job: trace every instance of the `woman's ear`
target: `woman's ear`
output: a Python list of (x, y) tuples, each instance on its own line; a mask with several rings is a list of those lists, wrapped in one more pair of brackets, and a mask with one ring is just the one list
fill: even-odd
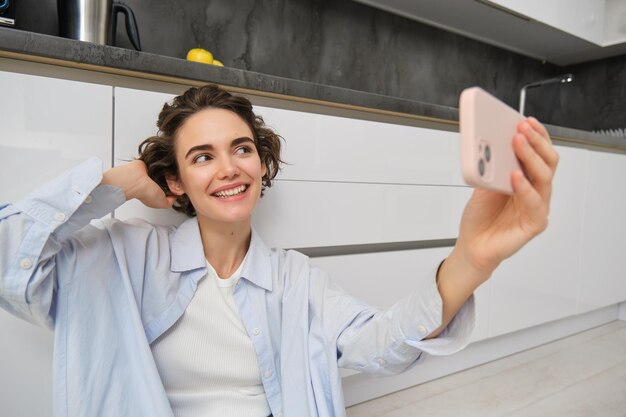
[(185, 193), (182, 186), (180, 182), (175, 176), (171, 175), (167, 175), (165, 176), (168, 187), (173, 194), (178, 196), (182, 196)]

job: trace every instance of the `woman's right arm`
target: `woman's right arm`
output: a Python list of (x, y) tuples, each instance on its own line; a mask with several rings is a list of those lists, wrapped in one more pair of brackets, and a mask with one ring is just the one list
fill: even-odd
[(166, 197), (163, 192), (146, 174), (145, 164), (141, 161), (134, 161), (128, 164), (108, 170), (103, 175), (101, 160), (92, 158), (41, 187), (23, 200), (12, 205), (0, 206), (0, 306), (11, 313), (34, 323), (52, 326), (55, 293), (58, 285), (56, 269), (59, 253), (63, 252), (63, 256), (70, 258), (73, 245), (69, 244), (71, 236), (90, 222), (106, 215), (130, 198), (136, 198), (153, 207), (168, 207), (173, 203), (173, 197)]
[(145, 205), (152, 208), (167, 208), (171, 207), (177, 197), (172, 195), (167, 196), (159, 186), (148, 176), (146, 166), (144, 162), (140, 160), (133, 160), (127, 164), (107, 170), (103, 175), (102, 182), (103, 185), (112, 185), (121, 189), (124, 193), (126, 200), (137, 198)]

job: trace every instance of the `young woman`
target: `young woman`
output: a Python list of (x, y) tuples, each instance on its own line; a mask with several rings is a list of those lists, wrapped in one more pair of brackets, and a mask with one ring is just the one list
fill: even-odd
[[(341, 416), (345, 415), (338, 366), (379, 374), (398, 373), (414, 365), (423, 353), (450, 354), (467, 344), (473, 324), (472, 292), (491, 275), (496, 266), (546, 227), (552, 180), (558, 159), (544, 127), (531, 117), (521, 123), (512, 143), (531, 181), (518, 171), (511, 178), (516, 193), (512, 197), (476, 189), (465, 210), (456, 247), (433, 275), (415, 279), (415, 291), (388, 309), (380, 312), (348, 296), (298, 252), (268, 249), (251, 227), (251, 215), (265, 187), (270, 186), (280, 167), (280, 137), (264, 125), (247, 99), (235, 96), (215, 86), (193, 88), (164, 106), (157, 122), (159, 133), (141, 143), (139, 159), (102, 173), (100, 160), (90, 159), (16, 204), (0, 207), (0, 305), (13, 314), (55, 329), (54, 404), (55, 416)], [(88, 225), (134, 197), (150, 207), (173, 207), (191, 217), (177, 228), (111, 220)]]

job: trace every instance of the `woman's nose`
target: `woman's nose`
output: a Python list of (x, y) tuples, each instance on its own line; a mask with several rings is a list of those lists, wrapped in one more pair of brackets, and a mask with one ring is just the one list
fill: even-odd
[(219, 176), (222, 180), (223, 179), (231, 178), (235, 176), (240, 172), (235, 162), (231, 157), (227, 157), (222, 160), (220, 167)]

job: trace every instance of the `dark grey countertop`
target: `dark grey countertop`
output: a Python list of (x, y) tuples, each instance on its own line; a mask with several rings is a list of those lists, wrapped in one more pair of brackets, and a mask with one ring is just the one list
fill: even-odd
[[(0, 27), (0, 56), (7, 56), (6, 52), (23, 56), (39, 57), (104, 68), (163, 77), (170, 77), (184, 80), (215, 83), (251, 91), (274, 94), (287, 98), (297, 98), (349, 106), (399, 113), (422, 118), (449, 121), (458, 121), (458, 112), (457, 108), (404, 99), (291, 79), (226, 67), (219, 67), (192, 62), (182, 59), (114, 47), (95, 44), (9, 28)], [(550, 135), (566, 142), (594, 145), (626, 152), (626, 139), (615, 138), (570, 128), (548, 125)]]

